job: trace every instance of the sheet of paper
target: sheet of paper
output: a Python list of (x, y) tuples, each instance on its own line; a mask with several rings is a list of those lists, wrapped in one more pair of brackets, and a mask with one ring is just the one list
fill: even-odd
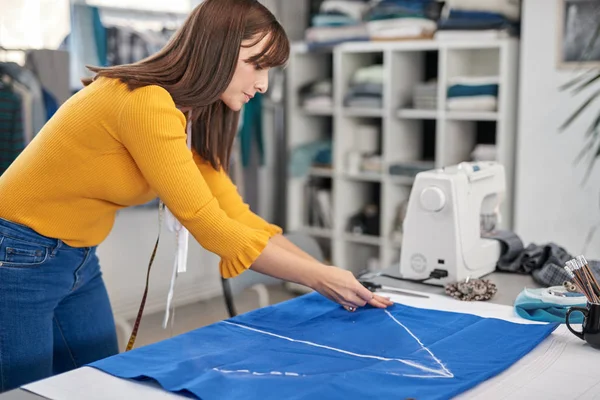
[[(600, 379), (595, 368), (600, 362), (600, 351), (591, 348), (568, 331), (565, 326), (561, 326), (547, 339), (506, 371), (457, 397), (461, 400), (483, 399), (496, 400), (543, 398), (547, 400), (558, 399), (562, 400), (571, 399), (583, 400), (600, 398)], [(109, 398), (143, 398), (149, 400), (177, 400), (185, 397), (164, 391), (154, 384), (133, 382), (117, 378), (92, 368), (82, 368), (49, 379), (25, 386), (25, 389), (52, 400), (77, 400), (82, 399), (97, 400)], [(444, 296), (428, 294), (429, 298), (419, 298), (394, 294), (384, 294), (396, 302), (417, 307), (460, 312), (524, 323), (537, 323), (532, 321), (520, 319), (514, 312), (512, 307), (483, 302), (463, 302)]]
[[(487, 399), (494, 400), (511, 400), (541, 398), (548, 400), (563, 400), (567, 399), (588, 400), (600, 398), (600, 377), (597, 372), (597, 366), (600, 362), (600, 350), (595, 350), (569, 332), (565, 325), (561, 325), (551, 336), (507, 370), (492, 379), (487, 381), (455, 398), (461, 400)], [(412, 306), (449, 311), (454, 311), (507, 320), (519, 323), (539, 323), (520, 318), (514, 311), (513, 307), (484, 302), (463, 302), (446, 296), (430, 295), (428, 299), (381, 293), (396, 302)], [(575, 325), (575, 329), (580, 329), (580, 325)]]
[(165, 391), (153, 382), (137, 382), (116, 378), (94, 368), (84, 367), (57, 376), (24, 386), (24, 389), (52, 400), (79, 400), (83, 399), (90, 400), (123, 399), (166, 400), (175, 400), (188, 399), (182, 396)]

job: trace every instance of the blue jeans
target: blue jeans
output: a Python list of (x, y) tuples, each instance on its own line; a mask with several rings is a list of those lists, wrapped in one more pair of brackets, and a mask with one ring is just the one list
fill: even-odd
[(58, 240), (43, 236), (24, 226), (0, 219), (0, 393), (56, 374), (61, 373), (118, 353), (115, 324), (108, 296), (102, 277), (95, 247), (73, 248)]

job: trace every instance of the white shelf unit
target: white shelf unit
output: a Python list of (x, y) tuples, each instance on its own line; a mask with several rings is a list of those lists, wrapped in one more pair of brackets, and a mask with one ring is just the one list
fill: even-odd
[[(392, 235), (398, 207), (408, 199), (414, 178), (390, 174), (389, 166), (398, 162), (427, 161), (437, 168), (469, 160), (475, 145), (482, 142), (496, 144), (496, 158), (506, 169), (506, 197), (502, 204), (501, 228), (510, 229), (512, 225), (519, 41), (513, 38), (490, 41), (457, 42), (428, 40), (393, 42), (352, 42), (341, 44), (328, 51), (310, 51), (304, 43), (294, 44), (288, 69), (286, 118), (287, 122), (287, 151), (290, 156), (297, 146), (324, 139), (332, 140), (332, 169), (313, 168), (304, 176), (289, 176), (287, 196), (287, 228), (291, 231), (303, 231), (318, 238), (333, 264), (357, 273), (366, 269), (370, 258), (378, 258), (381, 269), (399, 261), (401, 239)], [(460, 77), (499, 76), (499, 86), (497, 111), (447, 111), (446, 96), (449, 79)], [(374, 64), (382, 64), (384, 73), (383, 108), (348, 108), (344, 106), (344, 98), (356, 69)], [(382, 162), (381, 172), (349, 173), (346, 159), (357, 137), (355, 129), (363, 123), (379, 127), (380, 136), (378, 145)], [(308, 212), (305, 191), (307, 184), (316, 179), (332, 190), (330, 210), (333, 225), (327, 229), (309, 226), (305, 216)], [(333, 81), (333, 104), (331, 108), (305, 110), (302, 105), (299, 89), (310, 82), (327, 78)], [(379, 208), (379, 235), (358, 235), (347, 231), (348, 220), (370, 201), (376, 201)], [(433, 78), (437, 80), (437, 109), (414, 109), (411, 104), (415, 84)]]

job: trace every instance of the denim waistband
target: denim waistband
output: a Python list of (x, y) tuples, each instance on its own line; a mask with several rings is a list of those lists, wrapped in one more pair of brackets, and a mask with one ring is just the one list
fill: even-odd
[(47, 237), (40, 234), (26, 226), (0, 218), (0, 236), (9, 236), (16, 239), (20, 239), (36, 243), (37, 244), (48, 247), (55, 247), (63, 245), (61, 240)]

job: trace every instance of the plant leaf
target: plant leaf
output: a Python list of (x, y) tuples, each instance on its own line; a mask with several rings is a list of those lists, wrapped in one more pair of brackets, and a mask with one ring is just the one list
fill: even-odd
[(598, 135), (598, 131), (597, 131), (600, 126), (600, 114), (598, 114), (598, 115), (594, 121), (592, 123), (588, 129), (585, 135), (585, 137), (589, 137), (594, 134)]
[(584, 89), (592, 84), (596, 81), (600, 79), (600, 71), (598, 71), (595, 76), (592, 77), (574, 89), (573, 88), (572, 94), (576, 94), (580, 92)]
[(580, 163), (585, 157), (587, 153), (588, 153), (593, 149), (593, 145), (594, 143), (597, 139), (597, 137), (592, 137), (588, 142), (581, 150), (576, 157), (574, 161), (574, 165), (576, 165)]
[(569, 81), (561, 86), (559, 86), (559, 90), (562, 91), (566, 90), (576, 85), (581, 81), (585, 79), (589, 74), (596, 72), (596, 69), (590, 69), (590, 70), (583, 72), (578, 76), (574, 78), (573, 78)]
[(595, 155), (593, 157), (590, 161), (588, 165), (588, 167), (584, 176), (583, 183), (587, 182), (590, 176), (597, 159), (600, 155), (600, 144), (596, 149)]
[(590, 104), (600, 96), (600, 89), (595, 92), (576, 110), (559, 128), (560, 131), (562, 131), (570, 125)]

